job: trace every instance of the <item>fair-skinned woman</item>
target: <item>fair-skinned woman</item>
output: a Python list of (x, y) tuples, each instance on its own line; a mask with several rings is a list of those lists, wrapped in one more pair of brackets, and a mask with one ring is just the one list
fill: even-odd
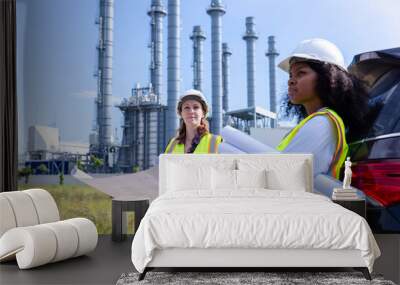
[(363, 84), (346, 70), (343, 56), (338, 48), (330, 42), (322, 39), (303, 40), (291, 55), (279, 64), (280, 68), (289, 73), (288, 88), (288, 95), (283, 106), (287, 116), (294, 115), (301, 122), (287, 134), (276, 149), (283, 152), (305, 152), (314, 154), (314, 174), (328, 174), (339, 179), (339, 173), (347, 154), (346, 136), (357, 136), (357, 132), (362, 128), (367, 112), (367, 93)]
[(208, 107), (207, 103), (202, 93), (198, 90), (190, 89), (180, 98), (177, 108), (177, 112), (180, 117), (180, 126), (177, 133), (177, 136), (171, 139), (167, 146), (165, 153), (176, 153), (174, 154), (191, 153), (201, 154), (210, 153), (218, 153), (218, 148), (222, 140), (221, 136), (214, 135), (209, 132), (209, 127), (207, 119)]

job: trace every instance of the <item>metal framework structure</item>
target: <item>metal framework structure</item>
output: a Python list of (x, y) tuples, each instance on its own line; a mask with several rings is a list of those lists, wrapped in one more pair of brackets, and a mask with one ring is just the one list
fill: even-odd
[(272, 127), (271, 126), (274, 120), (276, 120), (276, 114), (257, 106), (255, 107), (251, 107), (237, 110), (233, 110), (226, 113), (230, 120), (230, 125), (235, 128), (245, 132), (249, 134), (251, 127), (262, 128)]
[(118, 167), (124, 172), (133, 172), (134, 170), (144, 170), (155, 165), (159, 154), (162, 152), (166, 144), (165, 137), (166, 128), (165, 124), (166, 120), (166, 113), (167, 107), (159, 102), (159, 97), (153, 91), (151, 87), (141, 88), (138, 86), (132, 89), (132, 96), (128, 99), (124, 99), (121, 104), (117, 106), (122, 112), (124, 116), (123, 134), (123, 138), (118, 157)]

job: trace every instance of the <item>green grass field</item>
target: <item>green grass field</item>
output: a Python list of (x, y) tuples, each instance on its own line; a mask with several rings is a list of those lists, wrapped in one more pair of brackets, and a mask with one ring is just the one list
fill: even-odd
[[(19, 190), (23, 190), (33, 188), (39, 188), (47, 190), (52, 195), (56, 202), (60, 213), (61, 220), (78, 217), (84, 217), (93, 221), (97, 228), (98, 234), (111, 234), (111, 211), (112, 199), (107, 195), (89, 186), (77, 185), (43, 185), (21, 184), (19, 186)], [(128, 213), (128, 233), (133, 233), (134, 213)]]

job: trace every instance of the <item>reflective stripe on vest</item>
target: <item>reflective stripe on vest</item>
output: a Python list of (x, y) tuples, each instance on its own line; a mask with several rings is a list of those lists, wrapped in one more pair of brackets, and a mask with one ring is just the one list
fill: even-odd
[[(221, 137), (220, 136), (211, 134), (210, 133), (203, 136), (200, 141), (193, 153), (218, 153), (218, 147), (221, 140), (217, 139)], [(167, 147), (165, 153), (171, 154), (174, 153), (185, 153), (184, 146), (184, 144), (179, 144), (175, 137), (173, 138)]]
[(327, 116), (334, 124), (337, 134), (338, 141), (336, 147), (334, 155), (330, 164), (329, 171), (333, 177), (338, 178), (340, 173), (340, 169), (346, 159), (346, 155), (348, 150), (348, 146), (346, 142), (345, 133), (345, 128), (342, 120), (338, 114), (334, 111), (330, 109), (326, 108), (321, 110), (310, 115), (301, 121), (281, 142), (276, 148), (278, 151), (282, 151), (288, 146), (299, 130), (306, 123), (315, 116), (319, 115), (323, 115)]

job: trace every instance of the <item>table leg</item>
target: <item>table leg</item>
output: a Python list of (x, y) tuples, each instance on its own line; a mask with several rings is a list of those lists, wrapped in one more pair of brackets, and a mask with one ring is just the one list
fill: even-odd
[(123, 212), (122, 205), (121, 201), (112, 201), (112, 240), (115, 241), (122, 241), (123, 228)]

